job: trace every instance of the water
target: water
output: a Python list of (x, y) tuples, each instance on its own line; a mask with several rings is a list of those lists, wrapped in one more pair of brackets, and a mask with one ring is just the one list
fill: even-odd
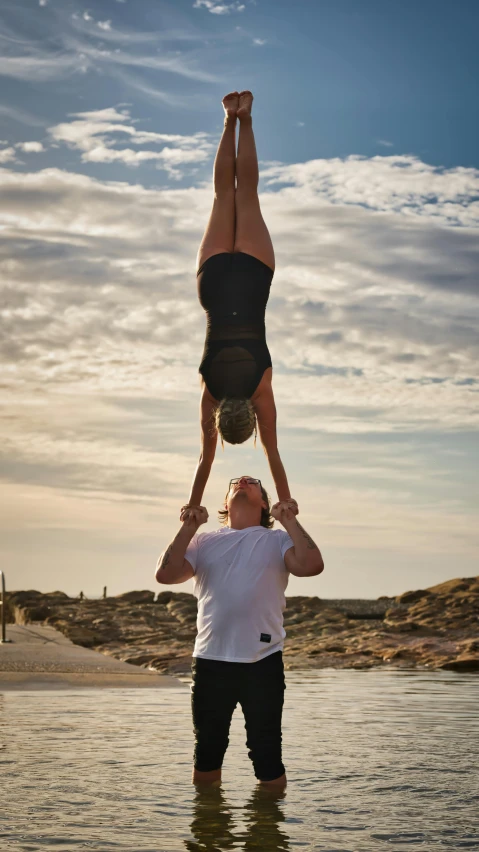
[(219, 850), (320, 850), (326, 852), (375, 852), (379, 850), (442, 850), (479, 849), (478, 717), (479, 680), (470, 674), (363, 671), (288, 672), (283, 721), (284, 757), (289, 782), (285, 793), (277, 796), (258, 789), (245, 748), (244, 720), (239, 707), (235, 710), (221, 788), (198, 792), (191, 782), (192, 736), (188, 685), (158, 690), (94, 690), (7, 692), (0, 696), (1, 787), (0, 844), (1, 852), (45, 850), (124, 850), (130, 852), (211, 852)]

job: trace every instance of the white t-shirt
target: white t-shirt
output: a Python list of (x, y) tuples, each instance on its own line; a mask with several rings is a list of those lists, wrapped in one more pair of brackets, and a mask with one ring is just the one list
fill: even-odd
[(193, 656), (232, 662), (254, 662), (282, 649), (286, 633), (283, 627), (283, 612), (286, 606), (285, 591), (290, 577), (284, 562), (284, 553), (295, 545), (287, 532), (282, 530), (269, 530), (262, 526), (252, 526), (239, 531), (226, 526), (214, 531), (194, 535), (184, 555), (194, 571), (193, 590), (198, 600), (197, 633)]

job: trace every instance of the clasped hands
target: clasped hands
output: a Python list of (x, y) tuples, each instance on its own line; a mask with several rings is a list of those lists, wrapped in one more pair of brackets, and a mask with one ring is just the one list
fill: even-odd
[(206, 508), (202, 506), (195, 506), (187, 504), (181, 508), (180, 515), (180, 521), (187, 524), (194, 524), (198, 527), (202, 524), (206, 523), (208, 519), (208, 512)]
[(299, 510), (296, 499), (290, 498), (289, 499), (276, 502), (272, 507), (271, 512), (272, 517), (282, 523), (293, 519), (298, 514)]
[[(289, 499), (276, 502), (271, 509), (271, 514), (274, 519), (282, 522), (292, 520), (299, 512), (297, 501), (290, 497)], [(208, 512), (206, 508), (202, 506), (195, 506), (187, 504), (181, 508), (180, 515), (180, 521), (189, 524), (194, 524), (198, 527), (208, 521)]]

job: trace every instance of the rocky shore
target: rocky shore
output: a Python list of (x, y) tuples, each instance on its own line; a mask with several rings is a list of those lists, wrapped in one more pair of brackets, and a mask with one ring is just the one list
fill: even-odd
[[(333, 668), (364, 669), (382, 667), (444, 669), (459, 672), (479, 672), (479, 577), (455, 579), (423, 590), (410, 591), (393, 598), (382, 597), (376, 600), (335, 600), (304, 596), (288, 597), (284, 620), (287, 636), (284, 649), (284, 661), (286, 669)], [(40, 623), (53, 626), (76, 644), (99, 651), (117, 659), (173, 675), (188, 673), (196, 631), (197, 600), (193, 595), (181, 592), (161, 591), (157, 594), (147, 589), (101, 599), (71, 598), (62, 592), (42, 593), (35, 591), (12, 592), (7, 597), (7, 620), (19, 624)]]

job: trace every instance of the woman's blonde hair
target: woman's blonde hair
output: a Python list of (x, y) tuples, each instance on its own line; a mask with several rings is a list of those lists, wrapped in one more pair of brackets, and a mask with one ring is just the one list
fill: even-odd
[(256, 446), (257, 426), (254, 408), (250, 399), (239, 399), (224, 397), (215, 411), (215, 425), (221, 439), (222, 445), (224, 449), (224, 441), (233, 444), (239, 444), (245, 441), (254, 433), (254, 446)]

